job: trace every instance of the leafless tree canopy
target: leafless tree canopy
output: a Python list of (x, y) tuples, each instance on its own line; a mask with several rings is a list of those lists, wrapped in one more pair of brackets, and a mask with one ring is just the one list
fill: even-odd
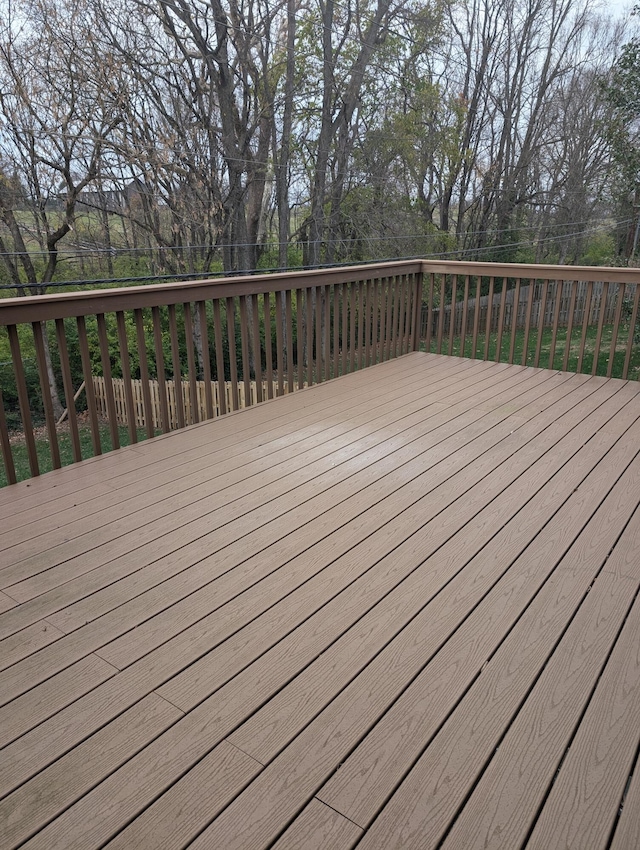
[[(62, 250), (102, 249), (112, 278), (117, 247), (152, 258), (152, 272), (173, 274), (318, 264), (428, 253), (516, 260), (585, 261), (598, 238), (605, 245), (608, 234), (636, 229), (637, 207), (622, 204), (610, 129), (613, 107), (606, 83), (624, 43), (633, 37), (634, 19), (613, 22), (586, 0), (186, 0), (8, 0), (0, 13), (0, 249), (5, 283), (39, 292), (60, 275)], [(630, 242), (624, 238), (601, 249), (609, 259)]]

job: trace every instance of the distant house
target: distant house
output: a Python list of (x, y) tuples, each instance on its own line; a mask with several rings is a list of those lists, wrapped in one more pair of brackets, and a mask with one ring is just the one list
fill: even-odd
[(100, 210), (106, 210), (110, 212), (123, 212), (129, 209), (138, 197), (149, 191), (143, 182), (136, 178), (122, 189), (100, 190), (88, 190), (81, 193), (78, 199), (78, 205)]

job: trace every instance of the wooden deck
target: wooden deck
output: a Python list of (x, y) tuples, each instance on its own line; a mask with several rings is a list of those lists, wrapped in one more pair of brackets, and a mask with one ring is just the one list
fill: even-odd
[(343, 848), (606, 848), (626, 850), (640, 847), (640, 386), (636, 383), (415, 353), (266, 404), (0, 490), (0, 846), (35, 848)]

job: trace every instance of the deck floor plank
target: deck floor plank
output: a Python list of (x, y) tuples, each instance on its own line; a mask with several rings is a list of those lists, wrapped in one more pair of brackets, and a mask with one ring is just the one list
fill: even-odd
[(0, 844), (3, 848), (180, 847), (266, 848), (448, 847), (599, 847), (626, 850), (640, 830), (640, 782), (636, 757), (640, 743), (640, 554), (640, 387), (637, 383), (415, 353), (0, 490), (0, 508), (8, 517), (0, 532), (0, 772)]
[[(550, 786), (599, 675), (638, 589), (638, 579), (620, 578), (609, 571), (602, 571), (592, 588), (581, 612), (560, 645), (501, 743), (499, 751), (488, 766), (443, 847), (492, 848), (507, 842), (519, 847), (526, 837), (544, 800), (545, 788)], [(633, 539), (636, 558), (640, 559), (640, 513), (636, 513), (624, 535)], [(597, 612), (592, 609), (594, 596), (603, 588)], [(609, 560), (616, 560), (618, 556), (616, 547)]]
[(564, 845), (579, 848), (605, 849), (617, 816), (640, 740), (640, 598), (637, 597), (585, 713), (527, 844), (533, 850)]
[[(195, 460), (193, 472), (187, 466), (181, 467), (179, 479), (171, 470), (163, 470), (148, 478), (135, 480), (131, 485), (79, 504), (44, 520), (38, 519), (36, 515), (25, 533), (24, 528), (4, 532), (0, 538), (0, 544), (16, 562), (38, 553), (44, 544), (48, 550), (58, 542), (66, 542), (85, 533), (112, 523), (123, 517), (130, 519), (143, 512), (148, 514), (162, 510), (166, 500), (170, 498), (174, 507), (180, 507), (179, 494), (184, 493), (183, 498), (186, 503), (199, 501), (200, 493), (217, 492), (226, 477), (253, 477), (268, 470), (259, 466), (266, 453), (279, 465), (284, 458), (290, 464), (292, 455), (301, 449), (307, 452), (314, 443), (325, 445), (340, 435), (340, 430), (351, 433), (359, 423), (358, 413), (363, 410), (369, 422), (371, 413), (367, 387), (363, 387), (359, 394), (355, 393), (340, 404), (314, 415), (305, 410), (304, 422), (312, 418), (313, 428), (303, 428), (295, 416), (290, 417), (291, 439), (286, 441), (282, 436), (269, 440), (264, 433), (249, 443), (241, 441), (224, 449), (224, 462), (216, 462), (214, 474), (208, 467), (207, 458), (219, 451), (204, 445), (202, 455)], [(487, 370), (489, 364), (472, 364), (468, 370), (428, 370), (417, 388), (412, 380), (398, 380), (378, 396), (377, 419), (388, 409), (399, 418), (404, 407), (408, 407), (416, 396), (418, 408), (428, 405), (424, 391), (432, 388), (435, 396), (440, 385), (450, 387), (452, 374), (462, 384), (465, 372), (477, 376), (481, 370)]]
[[(410, 679), (412, 668), (417, 673), (423, 661), (430, 635), (425, 621), (415, 617), (400, 633), (352, 683), (345, 688), (320, 716), (321, 720), (308, 726), (229, 807), (195, 843), (194, 847), (237, 847), (247, 845), (266, 846), (278, 833), (299, 806), (305, 802), (310, 791), (333, 771), (366, 729), (389, 705)], [(523, 475), (519, 483), (530, 492), (531, 484)], [(466, 528), (467, 539), (473, 537), (470, 523)], [(475, 534), (482, 536), (481, 524)], [(574, 442), (580, 443), (576, 432)]]
[[(179, 442), (171, 441), (172, 434), (164, 434), (151, 441), (123, 447), (119, 453), (111, 453), (53, 471), (44, 476), (15, 484), (12, 489), (12, 497), (0, 490), (0, 508), (11, 507), (13, 513), (30, 512), (44, 504), (88, 490), (98, 485), (111, 487), (125, 486), (137, 477), (144, 477), (160, 461), (168, 468), (183, 466), (189, 459), (189, 453), (201, 452), (204, 445), (218, 450), (264, 433), (266, 424), (272, 432), (289, 433), (285, 424), (300, 403), (294, 394), (235, 412), (216, 420), (215, 445), (211, 446), (210, 422), (200, 423), (183, 430)], [(341, 396), (357, 390), (360, 382), (367, 383), (370, 378), (363, 371), (344, 376), (336, 388), (335, 383), (315, 385), (305, 390), (307, 408), (315, 407), (321, 410)], [(410, 355), (378, 365), (379, 375), (392, 380), (411, 370), (410, 358), (416, 355)], [(420, 358), (423, 367), (447, 368), (446, 364), (437, 364), (437, 358), (428, 354), (426, 359)], [(272, 406), (276, 400), (279, 405), (275, 411)]]

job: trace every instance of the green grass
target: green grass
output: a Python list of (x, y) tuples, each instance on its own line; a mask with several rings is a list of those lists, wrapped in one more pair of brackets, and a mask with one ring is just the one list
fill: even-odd
[[(565, 355), (567, 340), (566, 328), (558, 328), (556, 346), (552, 364), (550, 360), (553, 333), (551, 328), (543, 331), (538, 365), (542, 368), (562, 369)], [(604, 326), (597, 360), (596, 375), (607, 375), (613, 326)], [(612, 377), (622, 377), (629, 329), (622, 327), (617, 337), (612, 369)], [(499, 358), (496, 357), (498, 333), (491, 333), (489, 341), (488, 359), (508, 363), (511, 343), (511, 333), (508, 328), (502, 338)], [(591, 374), (595, 353), (595, 347), (597, 336), (597, 327), (588, 327), (585, 343), (584, 355), (581, 368), (582, 373)], [(576, 329), (571, 336), (567, 371), (573, 372), (577, 371), (582, 329)], [(628, 379), (635, 380), (640, 379), (640, 344), (633, 344)], [(461, 337), (454, 337), (452, 352), (454, 356), (472, 357), (472, 333), (468, 333), (465, 340), (464, 353), (461, 352)], [(515, 335), (513, 363), (523, 363), (525, 330), (517, 330)], [(534, 365), (539, 332), (535, 329), (530, 332), (527, 347), (527, 365)], [(475, 357), (484, 358), (486, 335), (479, 333)], [(445, 354), (449, 353), (449, 338), (443, 338), (441, 353)], [(437, 342), (431, 339), (430, 352), (437, 352)]]
[[(12, 446), (12, 451), (16, 473), (18, 481), (29, 479), (31, 475), (26, 444), (21, 441)], [(47, 437), (38, 437), (35, 441), (40, 473), (45, 473), (53, 469), (49, 448), (49, 441)], [(60, 433), (58, 437), (62, 467), (74, 463), (70, 433)], [(79, 433), (82, 457), (86, 459), (94, 456), (90, 425), (79, 424)], [(102, 452), (106, 453), (112, 450), (109, 426), (103, 423), (99, 427)], [(125, 426), (118, 426), (120, 446), (129, 445), (130, 441), (128, 430)], [(6, 486), (8, 482), (4, 465), (0, 463), (0, 487)], [(138, 429), (137, 433), (139, 442), (146, 438), (146, 430)]]

